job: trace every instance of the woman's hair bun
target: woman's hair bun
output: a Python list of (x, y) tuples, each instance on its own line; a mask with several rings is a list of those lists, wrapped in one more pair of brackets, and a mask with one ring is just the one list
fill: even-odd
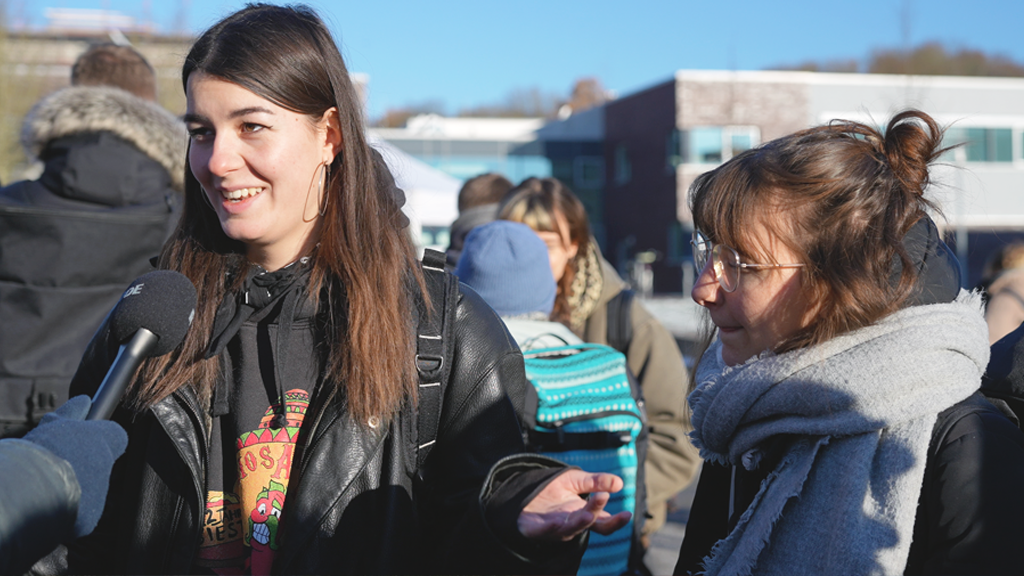
[(918, 110), (907, 110), (893, 117), (886, 128), (883, 142), (873, 143), (888, 163), (895, 177), (900, 181), (905, 192), (921, 196), (929, 181), (929, 166), (942, 152), (941, 146), (943, 131), (932, 117)]

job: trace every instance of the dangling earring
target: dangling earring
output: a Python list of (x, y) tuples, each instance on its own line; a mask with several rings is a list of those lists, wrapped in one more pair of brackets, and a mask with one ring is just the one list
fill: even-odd
[(319, 189), (323, 190), (323, 201), (319, 210), (320, 216), (324, 216), (328, 205), (329, 197), (330, 173), (329, 164), (325, 161), (321, 175), (321, 184), (317, 184)]

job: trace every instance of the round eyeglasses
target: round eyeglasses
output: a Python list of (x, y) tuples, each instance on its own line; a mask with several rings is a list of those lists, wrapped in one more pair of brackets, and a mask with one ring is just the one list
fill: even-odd
[(696, 272), (699, 277), (707, 265), (709, 260), (712, 262), (714, 275), (722, 289), (726, 292), (734, 292), (739, 286), (742, 270), (747, 269), (797, 268), (806, 266), (802, 263), (768, 264), (755, 264), (742, 262), (739, 255), (733, 248), (720, 244), (713, 243), (709, 240), (699, 231), (694, 231), (691, 241)]

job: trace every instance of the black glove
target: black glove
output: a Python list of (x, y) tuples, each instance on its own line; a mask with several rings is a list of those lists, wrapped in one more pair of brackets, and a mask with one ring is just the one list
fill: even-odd
[(115, 461), (126, 449), (128, 440), (126, 432), (118, 423), (102, 420), (84, 421), (92, 403), (88, 396), (81, 395), (72, 398), (56, 410), (43, 416), (38, 426), (23, 438), (43, 447), (72, 465), (81, 490), (78, 512), (74, 528), (75, 537), (80, 537), (92, 532), (99, 520), (104, 507), (112, 467)]

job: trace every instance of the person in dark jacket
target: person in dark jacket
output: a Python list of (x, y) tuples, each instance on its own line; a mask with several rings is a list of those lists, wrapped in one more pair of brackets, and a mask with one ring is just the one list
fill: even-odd
[[(131, 445), (113, 473), (107, 507), (95, 532), (68, 547), (69, 570), (84, 573), (301, 573), (382, 574), (575, 572), (589, 528), (609, 533), (628, 522), (628, 514), (609, 515), (602, 507), (623, 482), (611, 474), (592, 474), (525, 453), (510, 397), (521, 397), (526, 385), (522, 357), (495, 314), (469, 289), (457, 290), (425, 303), (425, 277), (417, 262), (393, 181), (365, 140), (360, 104), (343, 60), (325, 24), (310, 8), (254, 4), (230, 15), (202, 34), (185, 59), (182, 77), (187, 99), (186, 123), (191, 137), (181, 223), (161, 254), (158, 267), (180, 271), (198, 287), (198, 307), (185, 341), (174, 353), (145, 362), (114, 418), (127, 429)], [(92, 393), (116, 353), (119, 344), (105, 324), (90, 344), (71, 385), (73, 393)], [(429, 319), (441, 306), (453, 316), (440, 333), (422, 332), (420, 314)], [(433, 436), (419, 434), (430, 421), (437, 421)], [(420, 380), (417, 369), (422, 366), (436, 378)], [(440, 408), (428, 405), (440, 390)], [(428, 274), (443, 274), (441, 261)]]
[(0, 427), (4, 436), (21, 436), (45, 413), (67, 400), (67, 385), (92, 334), (130, 281), (152, 268), (149, 260), (158, 254), (174, 223), (176, 206), (183, 187), (186, 132), (182, 122), (155, 103), (156, 75), (143, 57), (130, 47), (106, 44), (93, 47), (78, 58), (73, 68), (72, 86), (47, 95), (27, 114), (20, 139), (29, 157), (40, 159), (43, 169), (38, 179), (15, 182), (0, 190), (0, 325)]
[(500, 201), (513, 186), (507, 178), (500, 174), (489, 172), (471, 178), (464, 183), (458, 194), (458, 206), (459, 216), (452, 224), (450, 230), (450, 244), (446, 251), (448, 265), (453, 268), (457, 265), (467, 236), (473, 229), (496, 219)]
[(1024, 494), (1018, 488), (1024, 480), (1024, 433), (977, 391), (990, 354), (980, 295), (961, 290), (956, 258), (941, 240), (924, 197), (930, 165), (940, 153), (942, 131), (929, 115), (912, 109), (895, 115), (883, 131), (855, 122), (839, 121), (786, 136), (744, 153), (697, 179), (691, 189), (695, 258), (700, 272), (691, 295), (708, 313), (718, 333), (698, 363), (691, 403), (695, 442), (705, 459), (675, 574), (1014, 574), (1022, 564)]

